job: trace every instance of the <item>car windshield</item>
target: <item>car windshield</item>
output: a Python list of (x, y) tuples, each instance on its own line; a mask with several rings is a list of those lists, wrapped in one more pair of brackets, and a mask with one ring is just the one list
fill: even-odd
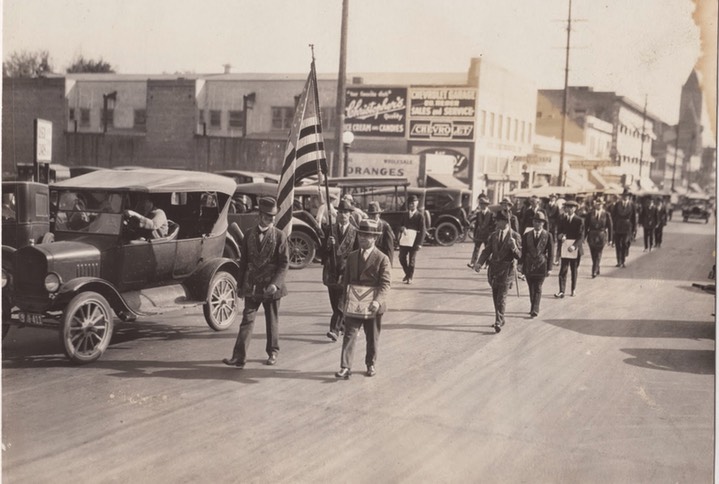
[(55, 192), (53, 197), (53, 204), (56, 208), (55, 231), (118, 235), (122, 226), (122, 202), (123, 198), (121, 194), (96, 191), (81, 191), (70, 190)]

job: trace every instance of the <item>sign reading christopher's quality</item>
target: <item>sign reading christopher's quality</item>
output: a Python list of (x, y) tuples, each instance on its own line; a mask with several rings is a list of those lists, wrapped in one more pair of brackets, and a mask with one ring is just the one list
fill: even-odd
[(346, 102), (345, 119), (346, 127), (356, 136), (391, 137), (404, 137), (406, 127), (407, 89), (400, 87), (363, 87), (347, 87), (346, 92)]
[(476, 88), (457, 86), (427, 86), (423, 87), (410, 87), (409, 92), (409, 139), (429, 139), (451, 141), (470, 141), (474, 139)]

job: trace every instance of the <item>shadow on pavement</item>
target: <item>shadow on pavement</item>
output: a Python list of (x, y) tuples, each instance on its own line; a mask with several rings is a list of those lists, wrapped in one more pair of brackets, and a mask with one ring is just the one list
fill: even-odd
[(565, 329), (592, 336), (615, 337), (662, 338), (715, 339), (715, 326), (713, 321), (700, 322), (690, 321), (663, 321), (638, 319), (634, 320), (604, 320), (594, 319), (586, 320), (564, 319), (547, 319), (546, 323)]
[(659, 370), (708, 375), (714, 374), (714, 351), (710, 350), (667, 349), (649, 348), (629, 348), (620, 350), (632, 357), (623, 360), (625, 363), (639, 367)]

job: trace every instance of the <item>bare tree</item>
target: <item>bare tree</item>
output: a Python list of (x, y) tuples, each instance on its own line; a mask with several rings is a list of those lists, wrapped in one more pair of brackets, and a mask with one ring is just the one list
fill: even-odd
[(67, 73), (114, 73), (115, 71), (110, 64), (101, 58), (97, 60), (89, 59), (85, 59), (84, 56), (80, 55), (73, 60), (71, 64), (66, 70)]
[(11, 53), (7, 61), (3, 62), (3, 77), (20, 77), (29, 78), (42, 77), (53, 72), (52, 62), (48, 50), (40, 50), (35, 52), (25, 51), (15, 52)]

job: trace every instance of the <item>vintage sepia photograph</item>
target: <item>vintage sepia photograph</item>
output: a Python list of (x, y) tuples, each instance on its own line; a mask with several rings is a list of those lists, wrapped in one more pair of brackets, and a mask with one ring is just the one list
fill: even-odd
[(552, 484), (604, 483), (711, 483), (716, 482), (717, 29), (718, 0), (0, 0), (2, 15), (2, 304), (0, 478), (3, 483), (443, 483)]

